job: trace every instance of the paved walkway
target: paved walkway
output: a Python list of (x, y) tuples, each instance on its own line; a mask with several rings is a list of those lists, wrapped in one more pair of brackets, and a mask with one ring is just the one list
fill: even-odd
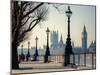
[(24, 74), (37, 73), (51, 72), (57, 72), (70, 71), (80, 70), (93, 69), (91, 67), (79, 66), (70, 66), (64, 67), (62, 63), (56, 63), (52, 62), (48, 63), (44, 63), (40, 61), (38, 62), (24, 62), (19, 64), (19, 65), (21, 69), (17, 70), (12, 70), (11, 73), (14, 74)]

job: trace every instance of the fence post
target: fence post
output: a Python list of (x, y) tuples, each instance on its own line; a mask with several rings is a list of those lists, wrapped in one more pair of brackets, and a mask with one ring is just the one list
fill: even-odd
[(59, 62), (59, 54), (58, 56), (58, 64)]
[(61, 61), (63, 64), (63, 54), (61, 57)]
[(84, 53), (84, 66), (86, 66), (86, 53)]
[(61, 56), (59, 56), (59, 63), (61, 63)]
[(73, 52), (73, 66), (75, 63), (75, 54)]
[(92, 52), (92, 68), (94, 68), (94, 54)]
[(57, 62), (57, 56), (55, 56), (56, 60), (56, 64)]
[(78, 54), (78, 64), (80, 67), (80, 54)]
[(57, 58), (57, 64), (58, 62), (58, 56), (56, 56)]
[(94, 62), (94, 68), (96, 68), (96, 53), (94, 53), (94, 60), (95, 64)]

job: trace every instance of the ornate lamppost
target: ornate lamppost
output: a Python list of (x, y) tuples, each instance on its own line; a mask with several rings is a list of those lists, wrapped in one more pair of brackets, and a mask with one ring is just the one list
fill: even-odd
[(30, 48), (29, 50), (30, 44), (29, 40), (28, 42), (28, 52), (26, 56), (26, 61), (29, 61), (30, 54), (30, 50), (29, 52)]
[(68, 6), (68, 10), (65, 12), (67, 17), (68, 17), (68, 22), (67, 20), (68, 24), (68, 33), (66, 41), (65, 53), (64, 58), (64, 66), (68, 66), (70, 63), (70, 55), (72, 52), (71, 40), (70, 35), (70, 17), (72, 16), (72, 12), (70, 8), (70, 6)]
[(47, 45), (45, 55), (44, 61), (45, 63), (48, 62), (48, 56), (50, 56), (49, 45), (49, 33), (50, 31), (48, 27), (47, 26), (47, 31), (46, 29), (47, 35)]
[(37, 59), (38, 54), (37, 45), (38, 38), (37, 35), (35, 39), (36, 41), (36, 48), (34, 56), (34, 61), (38, 60)]

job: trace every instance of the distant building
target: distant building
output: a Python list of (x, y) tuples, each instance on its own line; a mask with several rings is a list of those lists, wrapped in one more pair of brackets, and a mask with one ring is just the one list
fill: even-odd
[(88, 49), (90, 53), (91, 52), (96, 52), (96, 41), (92, 42), (94, 41), (92, 41)]
[(50, 38), (51, 46), (52, 49), (56, 49), (58, 45), (58, 31), (52, 31), (51, 34)]
[(65, 48), (64, 43), (62, 37), (62, 36), (61, 34), (60, 40), (58, 44), (58, 48), (63, 48), (61, 49)]
[(84, 53), (84, 52), (81, 47), (74, 47), (73, 50), (74, 53)]
[[(58, 39), (59, 37), (58, 31), (52, 31), (50, 37), (50, 43), (51, 41), (50, 49), (50, 53), (55, 55), (55, 54), (59, 55), (60, 54), (64, 54), (65, 47), (65, 43), (64, 45), (62, 34), (60, 37), (60, 39)], [(58, 42), (58, 40), (59, 40), (59, 41)]]
[(87, 33), (85, 25), (84, 26), (82, 34), (82, 50), (87, 51)]

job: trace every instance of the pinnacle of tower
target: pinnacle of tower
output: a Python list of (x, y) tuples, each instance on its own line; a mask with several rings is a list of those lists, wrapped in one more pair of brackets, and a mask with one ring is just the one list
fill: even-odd
[(84, 32), (86, 32), (86, 27), (84, 23), (83, 33)]
[(59, 43), (63, 44), (62, 34), (61, 33), (60, 42)]
[(63, 44), (62, 33), (60, 37), (59, 46), (60, 48), (63, 47), (64, 43)]
[(89, 47), (93, 47), (94, 44), (93, 41), (92, 41)]

